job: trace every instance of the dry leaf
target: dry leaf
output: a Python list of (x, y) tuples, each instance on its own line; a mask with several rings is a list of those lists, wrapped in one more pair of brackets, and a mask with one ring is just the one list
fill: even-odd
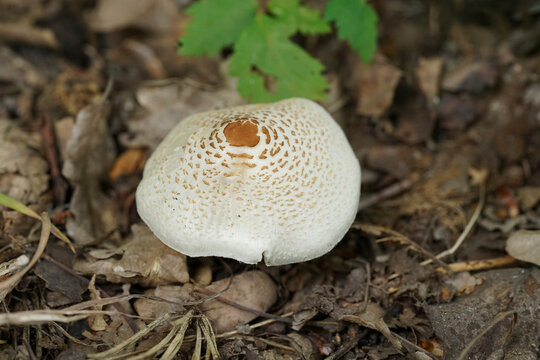
[(127, 150), (118, 157), (109, 171), (108, 174), (109, 179), (113, 181), (117, 180), (121, 176), (128, 175), (136, 171), (142, 171), (146, 162), (147, 154), (145, 150), (140, 148), (133, 148)]
[(403, 347), (400, 341), (390, 330), (384, 319), (385, 310), (376, 303), (368, 302), (364, 311), (353, 315), (344, 315), (338, 320), (352, 322), (371, 329), (376, 330), (383, 334), (394, 346), (397, 350), (401, 351)]
[(106, 173), (114, 161), (115, 157), (115, 147), (114, 142), (108, 130), (108, 118), (111, 111), (111, 105), (105, 102), (100, 104), (86, 106), (78, 114), (69, 139), (66, 146), (66, 157), (62, 172), (65, 177), (71, 181), (80, 184), (85, 182), (89, 177), (93, 180), (99, 179), (102, 175)]
[(394, 92), (399, 80), (402, 75), (401, 71), (392, 65), (380, 60), (374, 60), (368, 67), (361, 62), (358, 62), (356, 80), (356, 87), (358, 92), (357, 97), (357, 113), (370, 116), (381, 116), (393, 102)]
[(67, 143), (71, 135), (72, 130), (75, 122), (73, 117), (69, 116), (54, 122), (54, 133), (55, 133), (58, 146), (61, 158), (64, 159), (66, 158), (66, 151)]
[[(91, 251), (86, 254), (86, 259), (77, 259), (74, 265), (75, 270), (87, 275), (94, 274), (104, 276), (108, 281), (118, 283), (138, 283), (144, 286), (152, 286), (175, 283), (187, 283), (189, 279), (185, 255), (171, 249), (165, 245), (144, 225), (134, 224), (132, 228), (132, 236), (121, 246), (117, 249), (113, 243), (113, 250), (100, 251), (96, 253)], [(121, 259), (117, 258), (121, 251)], [(107, 254), (111, 257), (103, 259)], [(91, 255), (98, 254), (97, 258)]]
[(108, 117), (110, 113), (110, 105), (106, 103), (87, 106), (79, 112), (66, 147), (66, 157), (62, 171), (64, 176), (77, 186), (71, 200), (70, 207), (73, 217), (67, 219), (66, 228), (69, 235), (77, 244), (86, 245), (102, 240), (113, 233), (117, 228), (117, 208), (115, 203), (103, 193), (100, 187), (101, 178), (111, 166), (115, 158), (115, 148), (113, 140), (108, 130)]
[[(540, 315), (538, 311), (538, 300), (540, 296), (540, 269), (533, 267), (528, 269), (517, 268), (500, 270), (493, 270), (476, 273), (475, 277), (484, 279), (483, 283), (476, 288), (471, 294), (458, 297), (451, 302), (424, 306), (427, 315), (438, 338), (443, 341), (445, 348), (445, 358), (456, 359), (460, 353), (464, 351), (471, 342), (492, 324), (497, 315), (509, 311), (518, 314), (513, 331), (508, 339), (503, 330), (500, 338), (486, 339), (488, 343), (497, 344), (505, 344), (504, 348), (507, 353), (521, 354), (523, 359), (534, 359), (538, 349), (535, 345), (540, 343)], [(486, 359), (485, 355), (477, 358)]]
[(511, 234), (506, 243), (506, 251), (513, 257), (519, 260), (535, 264), (540, 266), (540, 231), (519, 230)]
[(87, 16), (87, 21), (89, 25), (94, 31), (101, 32), (110, 32), (120, 30), (129, 27), (135, 27), (150, 31), (166, 31), (177, 24), (179, 13), (174, 1), (170, 0), (139, 0), (135, 1), (129, 0), (102, 0), (97, 2), (96, 8)]
[(519, 189), (517, 194), (519, 203), (523, 210), (530, 210), (536, 206), (540, 201), (540, 187), (526, 186)]
[(48, 164), (39, 151), (41, 148), (41, 139), (38, 133), (28, 133), (16, 127), (10, 120), (0, 119), (0, 191), (13, 198), (25, 204), (38, 202), (40, 195), (44, 193), (48, 188), (49, 177), (48, 172)]
[(479, 335), (472, 340), (459, 356), (456, 360), (463, 360), (500, 359), (505, 358), (504, 353), (504, 347), (512, 333), (516, 320), (516, 313), (511, 311), (498, 314), (495, 318), (492, 323), (482, 330)]
[(171, 302), (166, 302), (157, 300), (141, 299), (136, 300), (133, 305), (138, 315), (150, 319), (158, 318), (167, 313), (183, 313), (184, 311), (183, 303), (192, 300), (193, 288), (193, 284), (186, 284), (182, 286), (167, 285), (159, 286), (154, 289), (147, 290), (144, 294), (147, 296), (151, 296), (170, 301)]
[(464, 91), (477, 93), (487, 88), (492, 87), (495, 85), (497, 78), (497, 71), (493, 63), (485, 60), (478, 60), (480, 61), (467, 62), (449, 72), (444, 75), (442, 83), (442, 88), (447, 91), (456, 92)]
[(431, 104), (435, 103), (437, 98), (438, 98), (439, 86), (443, 62), (440, 57), (430, 58), (425, 58), (421, 57), (418, 62), (418, 66), (416, 70), (416, 75), (418, 79), (419, 85), (422, 91)]
[(11, 50), (5, 46), (0, 47), (0, 82), (13, 83), (17, 84), (21, 88), (26, 86), (35, 87), (41, 87), (45, 82), (43, 77), (31, 64)]
[[(277, 290), (274, 283), (267, 274), (261, 271), (249, 271), (232, 277), (232, 281), (228, 278), (217, 281), (205, 288), (217, 294), (225, 289), (230, 282), (229, 288), (220, 295), (222, 297), (251, 309), (264, 312), (268, 310), (274, 303), (277, 299)], [(202, 303), (201, 307), (207, 317), (212, 320), (215, 329), (217, 333), (233, 330), (239, 324), (244, 324), (258, 317), (254, 313), (239, 309), (224, 303), (216, 299)]]
[[(77, 303), (82, 301), (82, 295), (86, 289), (85, 283), (71, 273), (48, 261), (42, 261), (37, 264), (34, 269), (34, 274), (44, 281), (45, 281), (47, 289), (51, 290), (51, 293), (47, 293), (47, 299), (50, 300), (57, 305), (65, 305), (73, 303)], [(53, 293), (56, 295), (48, 295)], [(48, 252), (51, 250), (48, 247)]]
[[(218, 280), (205, 288), (214, 293), (219, 293), (220, 297), (259, 312), (267, 311), (277, 299), (277, 291), (274, 283), (263, 271), (249, 271), (230, 278)], [(193, 284), (187, 284), (183, 286), (160, 286), (155, 289), (149, 290), (144, 295), (154, 296), (178, 303), (174, 304), (152, 300), (140, 299), (135, 302), (134, 307), (139, 315), (149, 318), (155, 318), (166, 313), (183, 311), (182, 303), (195, 300), (193, 296)], [(256, 313), (240, 309), (222, 302), (217, 299), (204, 301), (200, 306), (202, 311), (212, 322), (217, 333), (233, 330), (237, 325), (246, 324), (257, 317)], [(230, 284), (229, 288), (225, 292), (221, 293)], [(203, 298), (209, 295), (203, 294)]]
[(154, 149), (175, 125), (187, 116), (199, 112), (238, 105), (244, 102), (232, 84), (220, 89), (210, 90), (195, 86), (191, 81), (171, 82), (170, 80), (142, 87), (137, 92), (137, 100), (148, 112), (144, 115), (129, 119), (126, 125), (129, 132), (121, 134), (120, 141), (128, 147), (147, 147)]

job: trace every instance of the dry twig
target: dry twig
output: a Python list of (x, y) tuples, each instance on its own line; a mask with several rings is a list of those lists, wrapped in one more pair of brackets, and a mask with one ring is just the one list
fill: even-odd
[[(473, 271), (484, 270), (499, 267), (505, 266), (516, 262), (516, 259), (509, 255), (504, 256), (491, 259), (475, 260), (448, 264), (448, 269), (454, 273), (468, 271)], [(444, 274), (448, 272), (446, 268), (440, 267), (436, 269), (439, 273)]]

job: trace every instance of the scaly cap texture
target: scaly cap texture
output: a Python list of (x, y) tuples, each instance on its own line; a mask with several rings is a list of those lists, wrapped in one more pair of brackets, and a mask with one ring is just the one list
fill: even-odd
[(147, 162), (142, 180), (136, 192), (137, 208), (141, 217), (155, 234), (168, 246), (189, 256), (219, 256), (233, 258), (246, 263), (256, 263), (263, 258), (267, 265), (279, 265), (309, 260), (324, 254), (333, 248), (342, 238), (355, 218), (360, 194), (360, 166), (341, 128), (323, 108), (310, 100), (295, 98), (271, 104), (248, 105), (196, 114), (181, 121), (166, 137)]

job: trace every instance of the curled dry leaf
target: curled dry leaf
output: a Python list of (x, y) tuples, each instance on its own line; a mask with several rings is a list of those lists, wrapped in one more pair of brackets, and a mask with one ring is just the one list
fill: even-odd
[[(175, 283), (185, 283), (189, 281), (189, 277), (185, 256), (169, 248), (156, 238), (146, 226), (140, 225), (132, 225), (133, 236), (117, 249), (112, 244), (113, 251), (102, 251), (105, 249), (99, 249), (94, 256), (92, 250), (87, 253), (85, 259), (78, 259), (74, 264), (74, 269), (86, 275), (94, 274), (104, 276), (108, 281), (118, 283), (136, 283), (146, 286), (152, 286)], [(118, 260), (118, 255), (122, 256)]]
[(111, 105), (105, 102), (100, 104), (86, 106), (78, 114), (69, 139), (66, 146), (66, 158), (62, 171), (63, 175), (71, 181), (79, 184), (84, 182), (88, 178), (95, 180), (99, 178), (109, 169), (115, 158), (115, 148), (113, 140), (108, 133), (108, 120), (111, 110)]
[(117, 222), (116, 215), (117, 211), (115, 203), (103, 193), (100, 187), (100, 180), (113, 163), (116, 153), (114, 143), (108, 131), (107, 123), (110, 112), (110, 105), (106, 103), (87, 106), (78, 114), (66, 147), (66, 156), (62, 172), (65, 177), (76, 185), (74, 193), (69, 207), (74, 217), (68, 219), (66, 224), (67, 232), (75, 242), (83, 245), (90, 244), (108, 237), (117, 229)]
[(519, 230), (510, 235), (507, 241), (506, 248), (507, 253), (519, 260), (535, 264), (540, 266), (540, 231)]
[(201, 88), (188, 81), (175, 82), (166, 81), (153, 85), (142, 86), (137, 92), (137, 101), (147, 110), (146, 114), (128, 120), (126, 124), (129, 132), (121, 134), (120, 141), (128, 147), (149, 147), (153, 150), (176, 124), (189, 115), (200, 112), (237, 105), (244, 102), (232, 84), (220, 89), (212, 90)]
[(396, 350), (401, 351), (403, 346), (398, 338), (393, 334), (384, 320), (385, 310), (376, 303), (368, 302), (364, 311), (351, 315), (342, 315), (339, 320), (351, 322), (378, 331), (384, 335), (390, 343), (394, 346)]
[[(266, 312), (277, 299), (277, 291), (274, 282), (263, 271), (249, 271), (230, 278), (226, 278), (213, 283), (205, 288), (213, 293), (220, 293), (230, 284), (227, 290), (221, 293), (220, 297), (259, 312)], [(161, 297), (167, 300), (176, 302), (180, 305), (143, 299), (137, 300), (134, 306), (139, 315), (154, 318), (167, 312), (182, 311), (182, 303), (188, 300), (193, 291), (193, 285), (187, 284), (183, 286), (163, 286), (147, 291), (145, 295), (151, 295)], [(259, 316), (255, 313), (240, 309), (222, 302), (216, 299), (203, 302), (200, 306), (202, 311), (212, 322), (217, 333), (233, 330), (238, 325), (247, 323)]]
[(374, 60), (368, 67), (359, 61), (356, 69), (357, 107), (357, 113), (370, 116), (381, 116), (393, 102), (394, 94), (395, 89), (402, 74), (401, 70), (381, 60)]

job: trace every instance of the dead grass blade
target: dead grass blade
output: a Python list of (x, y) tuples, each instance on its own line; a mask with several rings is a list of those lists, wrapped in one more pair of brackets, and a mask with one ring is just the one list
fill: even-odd
[(216, 337), (211, 324), (209, 320), (205, 315), (199, 320), (201, 323), (201, 328), (206, 340), (207, 345), (205, 358), (213, 357), (211, 359), (219, 359), (219, 353), (216, 341)]
[[(20, 202), (0, 192), (0, 205), (4, 206), (25, 215), (36, 219), (42, 221), (42, 216), (38, 215), (36, 212)], [(52, 233), (58, 238), (66, 243), (70, 248), (75, 253), (75, 249), (73, 245), (66, 235), (61, 232), (55, 225), (51, 225)]]
[(174, 336), (180, 328), (182, 326), (178, 325), (177, 325), (172, 328), (172, 329), (162, 340), (152, 347), (146, 351), (135, 356), (130, 357), (129, 360), (139, 360), (151, 358), (152, 356), (165, 347), (167, 343), (169, 343)]
[(47, 244), (48, 240), (51, 230), (51, 224), (48, 215), (44, 212), (40, 218), (43, 222), (42, 229), (38, 246), (34, 255), (28, 264), (20, 271), (14, 275), (5, 280), (0, 283), (0, 301), (2, 301), (13, 288), (20, 280), (35, 264), (42, 254)]
[[(119, 354), (130, 345), (134, 344), (156, 327), (166, 323), (171, 319), (172, 314), (166, 314), (155, 320), (144, 329), (140, 331), (131, 337), (113, 347), (105, 352), (87, 355), (89, 359), (105, 359), (110, 360), (124, 358), (128, 360), (139, 360), (151, 358), (160, 351), (167, 348), (160, 359), (170, 360), (174, 358), (180, 349), (184, 341), (185, 334), (193, 317), (193, 310), (191, 310), (180, 318), (170, 322), (172, 328), (164, 338), (149, 349), (135, 355), (128, 353)], [(198, 328), (199, 341), (201, 341), (200, 328)], [(215, 345), (215, 340), (213, 344)]]
[(196, 324), (196, 341), (191, 360), (200, 360), (201, 356), (202, 340), (201, 330), (199, 321), (197, 321)]
[(160, 325), (169, 320), (172, 315), (167, 313), (152, 322), (144, 329), (113, 347), (101, 353), (89, 354), (86, 356), (90, 359), (110, 359), (114, 355), (120, 352), (128, 346), (135, 343), (146, 335), (155, 328)]
[(193, 316), (192, 315), (193, 311), (189, 311), (187, 315), (181, 319), (181, 325), (178, 331), (165, 352), (160, 359), (164, 360), (172, 360), (180, 349), (183, 343), (185, 334)]

